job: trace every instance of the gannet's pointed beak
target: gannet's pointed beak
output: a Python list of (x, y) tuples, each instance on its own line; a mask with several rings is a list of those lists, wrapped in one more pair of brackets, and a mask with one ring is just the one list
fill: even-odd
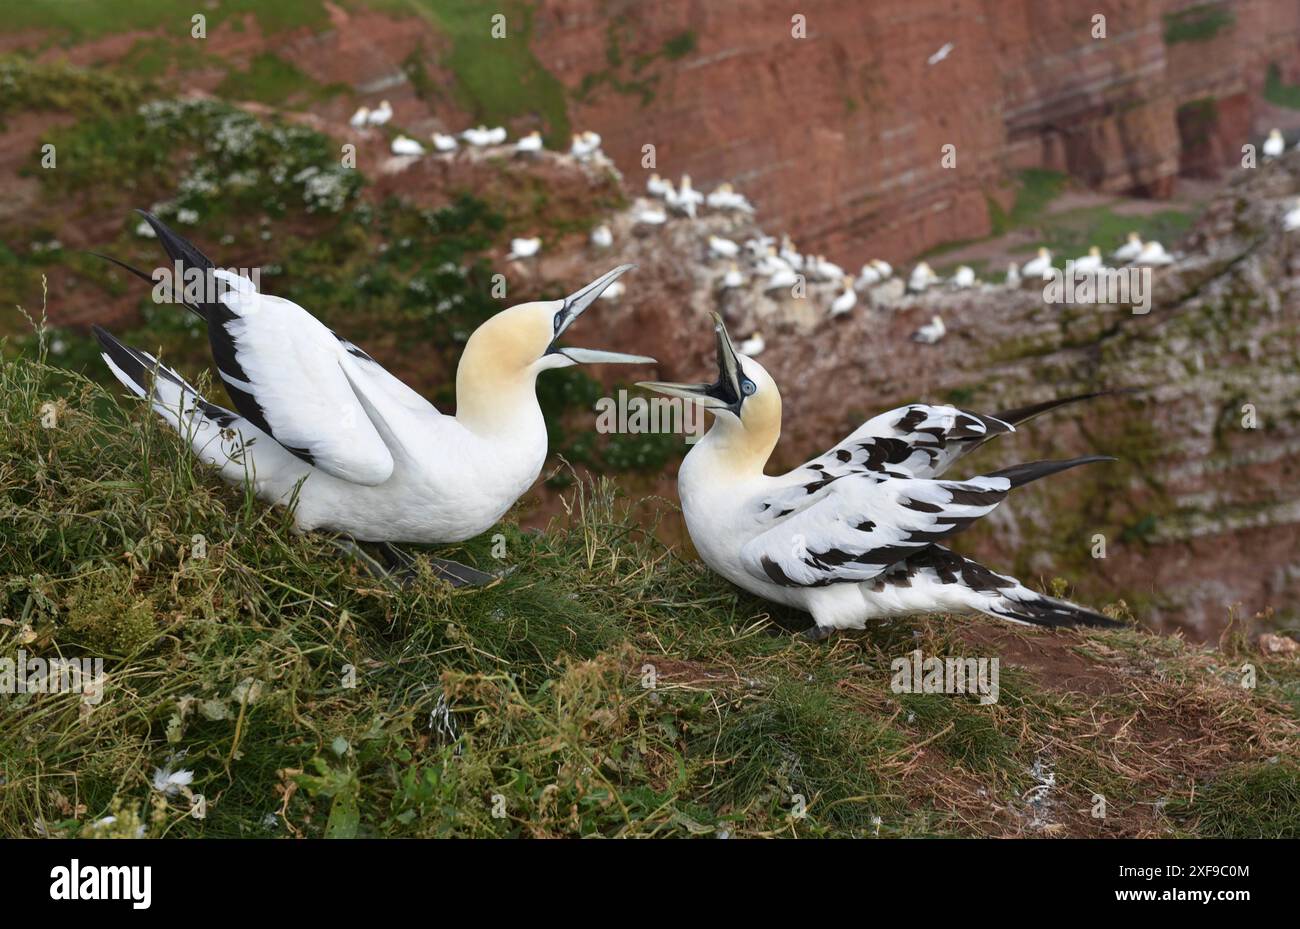
[[(681, 397), (701, 402), (706, 408), (727, 410), (738, 416), (745, 394), (740, 362), (722, 318), (715, 312), (713, 316), (716, 343), (718, 370), (718, 380), (712, 384), (690, 384), (666, 382), (638, 382), (638, 386), (666, 395)], [(752, 382), (749, 393), (753, 392)]]
[(556, 318), (554, 337), (545, 354), (558, 354), (576, 363), (609, 363), (654, 364), (656, 360), (650, 357), (574, 347), (559, 347), (556, 342), (575, 320), (620, 276), (636, 266), (630, 264), (624, 264), (603, 275), (566, 298)]

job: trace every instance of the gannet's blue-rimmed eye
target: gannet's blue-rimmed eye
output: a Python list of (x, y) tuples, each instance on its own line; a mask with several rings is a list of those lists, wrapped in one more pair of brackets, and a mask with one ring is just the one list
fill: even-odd
[(741, 388), (742, 392), (746, 397), (754, 394), (757, 388), (755, 383), (749, 380), (744, 380), (741, 384)]
[(556, 313), (553, 322), (553, 328), (555, 333), (558, 334), (566, 311), (562, 310)]

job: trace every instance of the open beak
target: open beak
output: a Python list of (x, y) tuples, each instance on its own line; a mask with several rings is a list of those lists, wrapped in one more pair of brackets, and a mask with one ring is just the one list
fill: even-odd
[(713, 313), (718, 369), (718, 380), (711, 384), (691, 384), (667, 382), (638, 382), (638, 386), (663, 394), (697, 401), (707, 408), (729, 410), (738, 416), (742, 400), (740, 364), (723, 320), (717, 313)]
[(575, 363), (584, 364), (605, 363), (654, 364), (656, 360), (650, 357), (574, 347), (560, 347), (556, 343), (573, 322), (620, 276), (636, 266), (630, 264), (624, 264), (603, 275), (569, 296), (563, 302), (557, 320), (554, 337), (545, 354), (558, 354)]

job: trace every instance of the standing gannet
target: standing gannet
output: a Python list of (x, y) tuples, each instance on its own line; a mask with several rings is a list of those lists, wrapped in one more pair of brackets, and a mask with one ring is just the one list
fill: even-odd
[(1018, 265), (1014, 262), (1010, 262), (1005, 279), (1005, 285), (1009, 288), (1015, 289), (1020, 287), (1022, 281)]
[(544, 147), (540, 131), (535, 130), (517, 140), (515, 147), (516, 154), (533, 154), (541, 152)]
[(436, 151), (443, 153), (454, 152), (458, 147), (458, 143), (455, 136), (441, 133), (435, 131), (431, 135), (431, 140)]
[(861, 292), (864, 292), (878, 283), (882, 280), (879, 270), (869, 262), (862, 266), (856, 279), (855, 289)]
[(693, 188), (690, 175), (682, 174), (678, 187), (674, 192), (670, 186), (667, 199), (670, 206), (692, 219), (696, 218), (698, 206), (703, 203), (703, 195)]
[(1273, 128), (1269, 133), (1267, 138), (1262, 147), (1262, 152), (1265, 157), (1271, 159), (1280, 157), (1285, 152), (1285, 141), (1279, 129)]
[(611, 247), (613, 243), (613, 237), (609, 226), (605, 224), (601, 224), (593, 229), (590, 235), (590, 242), (592, 246), (601, 249), (605, 249)]
[(938, 281), (938, 276), (926, 262), (922, 261), (915, 266), (910, 274), (907, 286), (907, 291), (913, 293), (920, 293)]
[(923, 344), (936, 344), (946, 335), (946, 327), (941, 317), (936, 313), (929, 323), (923, 325), (912, 334), (911, 340)]
[(370, 112), (369, 108), (365, 106), (360, 106), (354, 113), (349, 122), (350, 126), (354, 128), (362, 128), (368, 124)]
[(1133, 261), (1142, 252), (1143, 242), (1136, 231), (1129, 231), (1126, 242), (1112, 253), (1112, 259), (1119, 263), (1127, 263)]
[(1300, 198), (1296, 198), (1292, 203), (1291, 209), (1283, 216), (1283, 230), (1289, 232), (1300, 228)]
[(511, 243), (511, 249), (505, 258), (509, 261), (533, 257), (537, 255), (541, 249), (542, 241), (540, 237), (530, 238), (512, 238)]
[(855, 280), (849, 276), (844, 276), (842, 280), (843, 290), (833, 301), (828, 314), (833, 317), (850, 312), (856, 304), (857, 296), (853, 285)]
[(422, 156), (425, 152), (424, 147), (416, 140), (407, 137), (403, 135), (399, 135), (390, 143), (390, 150), (394, 155), (403, 156)]
[(1131, 263), (1140, 266), (1162, 266), (1174, 263), (1174, 258), (1168, 253), (1160, 242), (1153, 240), (1147, 240), (1138, 255)]
[[(445, 543), (465, 540), (490, 528), (536, 480), (547, 454), (547, 429), (534, 389), (540, 372), (581, 363), (651, 363), (649, 358), (558, 345), (567, 328), (631, 265), (619, 266), (563, 300), (519, 304), (491, 316), (469, 336), (456, 371), (456, 415), (446, 416), (388, 372), (360, 348), (337, 335), (294, 302), (258, 292), (252, 281), (217, 268), (194, 246), (147, 212), (143, 213), (186, 282), (199, 275), (205, 299), (183, 304), (206, 322), (216, 367), (236, 410), (228, 410), (206, 400), (177, 373), (95, 326), (105, 362), (126, 388), (150, 399), (152, 408), (187, 440), (196, 456), (234, 484), (248, 483), (257, 497), (274, 505), (292, 503), (295, 530), (326, 529), (371, 542)], [(153, 284), (148, 273), (126, 268)]]
[(393, 115), (393, 110), (388, 100), (382, 100), (379, 106), (369, 112), (368, 117), (369, 124), (382, 126), (388, 123), (391, 119)]
[(1046, 247), (1040, 247), (1037, 251), (1036, 257), (1025, 263), (1021, 269), (1021, 276), (1026, 279), (1041, 278), (1046, 279), (1052, 275), (1052, 254)]
[(1081, 464), (1105, 459), (1093, 457), (1027, 463), (963, 480), (937, 479), (954, 461), (995, 435), (1014, 431), (1015, 424), (1060, 404), (1044, 404), (989, 417), (946, 406), (908, 405), (872, 418), (829, 452), (782, 476), (763, 473), (781, 431), (781, 398), (777, 385), (757, 361), (736, 353), (720, 317), (714, 313), (718, 374), (714, 384), (642, 383), (647, 389), (696, 402), (714, 414), (713, 425), (682, 462), (677, 483), (687, 530), (703, 562), (750, 593), (811, 613), (815, 624), (805, 635), (820, 640), (836, 629), (863, 628), (869, 619), (918, 613), (974, 610), (1014, 622), (1041, 625), (1120, 625), (1113, 620), (1070, 603), (1039, 594), (1010, 577), (1000, 575), (937, 544), (993, 510), (1015, 487)]

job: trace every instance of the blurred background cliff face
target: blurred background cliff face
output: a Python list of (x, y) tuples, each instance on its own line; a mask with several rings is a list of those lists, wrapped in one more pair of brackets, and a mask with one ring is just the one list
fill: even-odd
[[(174, 307), (153, 305), (144, 286), (80, 250), (103, 251), (148, 269), (163, 262), (129, 210), (154, 207), (225, 266), (261, 269), (263, 289), (296, 300), (450, 411), (454, 364), (467, 333), (500, 306), (565, 292), (625, 259), (639, 263), (623, 295), (585, 317), (582, 342), (656, 355), (663, 378), (695, 379), (709, 370), (708, 310), (722, 310), (738, 336), (763, 333), (766, 364), (785, 393), (786, 425), (776, 464), (795, 465), (879, 411), (910, 400), (957, 403), (984, 412), (1102, 387), (1138, 389), (1037, 423), (983, 451), (975, 468), (1099, 451), (1123, 461), (1026, 490), (957, 546), (1028, 578), (1064, 578), (1084, 602), (1124, 601), (1149, 625), (1212, 639), (1234, 613), (1293, 630), (1300, 622), (1300, 337), (1297, 333), (1300, 236), (1282, 230), (1300, 175), (1300, 7), (1293, 0), (1076, 2), (1065, 0), (825, 0), (802, 5), (803, 39), (788, 4), (768, 2), (329, 0), (27, 0), (0, 15), (0, 296), (39, 311), (46, 278), (55, 360), (103, 378), (85, 329), (99, 321), (193, 373), (206, 368), (207, 342)], [(804, 300), (720, 285), (729, 265), (709, 253), (710, 234), (741, 242), (765, 232), (849, 269), (883, 258), (903, 274), (922, 258), (944, 275), (965, 264), (985, 283), (910, 295), (884, 287), (864, 293), (850, 314), (828, 318), (839, 280), (815, 285)], [(552, 449), (577, 471), (615, 475), (634, 500), (672, 493), (680, 436), (596, 434), (593, 408), (619, 371), (547, 374), (538, 388), (553, 422)], [(1040, 287), (1003, 287), (1003, 269), (1050, 247), (1058, 265), (1096, 245), (1109, 254), (1131, 229), (1180, 256), (1154, 273), (1153, 309), (1045, 303)], [(754, 215), (714, 213), (652, 225), (637, 221), (650, 169), (676, 182), (685, 173), (705, 192), (729, 181), (757, 207)], [(514, 154), (513, 141), (535, 130), (563, 154), (574, 132), (598, 132), (608, 161)], [(511, 145), (435, 156), (431, 135), (482, 125), (506, 127)], [(541, 526), (575, 472), (560, 468), (533, 493), (520, 518)], [(1288, 141), (1285, 155), (1243, 169), (1243, 144), (1259, 148), (1274, 126)], [(13, 311), (0, 316), (6, 354), (29, 349), (27, 324)], [(394, 116), (383, 125), (349, 126), (355, 110), (388, 101)], [(908, 335), (940, 313), (949, 336), (931, 346)], [(506, 261), (513, 237), (542, 238), (536, 258)], [(428, 157), (393, 157), (397, 135), (421, 141)], [(509, 279), (507, 301), (490, 293), (495, 272)], [(599, 225), (612, 228), (611, 247), (589, 244)], [(662, 532), (683, 542), (670, 515)]]

